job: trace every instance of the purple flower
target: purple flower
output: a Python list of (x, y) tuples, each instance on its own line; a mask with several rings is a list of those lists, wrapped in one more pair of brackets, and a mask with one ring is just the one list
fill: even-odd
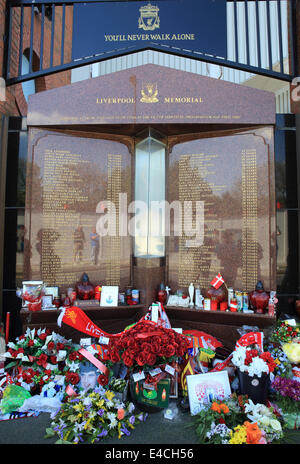
[(133, 415), (129, 418), (129, 422), (132, 426), (134, 424), (135, 420), (135, 416)]
[(106, 429), (103, 429), (100, 434), (97, 435), (98, 438), (99, 436), (99, 438), (107, 436), (108, 432)]
[(97, 414), (101, 417), (102, 417), (104, 413), (104, 409), (99, 409), (101, 410), (97, 411)]
[(285, 378), (278, 376), (276, 376), (274, 381), (272, 382), (271, 387), (278, 392), (281, 396), (288, 397), (294, 400), (295, 401), (300, 401), (300, 385), (298, 381), (293, 379)]
[(130, 436), (130, 431), (123, 425), (122, 424), (121, 430), (125, 435)]
[(80, 442), (78, 441), (84, 442), (83, 435), (84, 434), (80, 433), (74, 438), (74, 442), (76, 443)]

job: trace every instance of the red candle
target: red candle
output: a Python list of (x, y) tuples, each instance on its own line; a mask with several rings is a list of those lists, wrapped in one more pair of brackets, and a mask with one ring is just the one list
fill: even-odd
[(222, 311), (226, 311), (226, 310), (228, 307), (228, 303), (225, 301), (221, 302), (220, 303), (220, 310)]
[(10, 317), (10, 312), (7, 312), (6, 317), (6, 328), (5, 341), (7, 345), (9, 338), (9, 333)]
[(218, 306), (218, 301), (216, 300), (211, 300), (211, 310), (217, 310)]

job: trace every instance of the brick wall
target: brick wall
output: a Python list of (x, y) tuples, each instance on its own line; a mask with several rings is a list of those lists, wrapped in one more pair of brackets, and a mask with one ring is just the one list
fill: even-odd
[[(10, 115), (14, 116), (27, 114), (27, 104), (24, 97), (21, 84), (17, 84), (6, 88), (6, 101), (0, 101), (0, 114)], [(20, 15), (20, 8), (14, 8), (12, 19), (12, 41), (11, 54), (10, 77), (17, 76), (19, 59), (19, 37)], [(66, 71), (36, 79), (36, 90), (37, 92), (67, 85), (71, 82), (71, 71)], [(61, 41), (62, 7), (55, 7), (55, 25), (54, 42), (53, 65), (60, 64), (61, 54)], [(34, 31), (33, 48), (34, 52), (33, 63), (33, 70), (38, 70), (40, 62), (41, 13), (34, 14)], [(68, 62), (71, 57), (72, 29), (72, 7), (67, 5), (65, 20), (65, 33), (64, 62)], [(51, 31), (52, 22), (45, 16), (44, 31), (43, 66), (46, 69), (50, 63), (50, 53)], [(0, 0), (0, 69), (3, 70), (4, 43), (5, 25), (5, 0)], [(29, 49), (30, 43), (31, 7), (24, 9), (23, 52)]]

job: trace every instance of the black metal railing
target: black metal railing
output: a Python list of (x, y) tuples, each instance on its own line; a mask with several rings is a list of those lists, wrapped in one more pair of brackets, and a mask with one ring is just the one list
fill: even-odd
[[(297, 59), (295, 34), (296, 0), (226, 0), (232, 22), (231, 39), (228, 43), (226, 56), (222, 57), (212, 55), (203, 50), (188, 50), (175, 46), (153, 42), (141, 43), (128, 47), (106, 51), (100, 50), (92, 56), (84, 56), (72, 60), (72, 41), (69, 36), (66, 44), (66, 18), (67, 10), (77, 4), (116, 2), (129, 2), (137, 0), (66, 0), (62, 1), (28, 0), (8, 0), (6, 10), (6, 26), (3, 75), (7, 86), (36, 78), (113, 58), (135, 53), (147, 49), (189, 58), (239, 70), (287, 81), (291, 81), (297, 74)], [(35, 15), (39, 15), (40, 21), (39, 44), (39, 65), (35, 67), (33, 58), (34, 52), (33, 46), (35, 37), (34, 20)], [(24, 34), (29, 26), (30, 31), (29, 62), (29, 71), (25, 73), (22, 69), (22, 58), (24, 46)], [(61, 31), (58, 33), (56, 21), (57, 8), (60, 8)], [(45, 43), (45, 33), (46, 21), (48, 21), (47, 28), (51, 29), (49, 42)], [(45, 61), (44, 56), (45, 46), (50, 48), (50, 59)], [(25, 13), (30, 9), (30, 24), (24, 24)], [(12, 48), (16, 52), (17, 47), (18, 67), (12, 57)], [(60, 62), (57, 63), (57, 48), (60, 48)], [(65, 52), (67, 47), (70, 52), (65, 59)], [(19, 23), (13, 22), (13, 18), (17, 18)], [(162, 2), (167, 0), (158, 0), (154, 3)], [(282, 10), (287, 12), (283, 17)]]

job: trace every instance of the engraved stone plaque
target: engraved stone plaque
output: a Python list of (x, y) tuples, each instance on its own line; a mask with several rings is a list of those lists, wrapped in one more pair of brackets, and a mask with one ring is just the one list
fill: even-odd
[[(169, 165), (168, 182), (169, 202), (179, 199), (182, 209), (182, 235), (169, 234), (169, 284), (172, 289), (188, 287), (189, 283), (199, 284), (201, 289), (208, 289), (213, 278), (220, 272), (228, 287), (245, 291), (253, 290), (258, 279), (262, 280), (266, 289), (275, 289), (275, 260), (276, 256), (274, 182), (273, 163), (273, 127), (264, 127), (220, 135), (216, 132), (208, 137), (203, 134), (196, 139), (175, 144), (169, 155)], [(196, 221), (198, 221), (199, 231), (197, 236)], [(196, 201), (201, 202), (197, 212)]]
[[(75, 136), (36, 129), (30, 129), (26, 208), (26, 229), (27, 245), (25, 252), (28, 263), (25, 279), (42, 280), (51, 286), (73, 287), (80, 279), (83, 272), (87, 272), (91, 282), (95, 284), (126, 286), (130, 278), (130, 268), (131, 240), (129, 236), (119, 236), (119, 194), (127, 195), (126, 201), (130, 202), (131, 193), (131, 156), (126, 145), (117, 141)], [(111, 202), (115, 208), (115, 236), (97, 234), (98, 222), (106, 213), (107, 202)]]

